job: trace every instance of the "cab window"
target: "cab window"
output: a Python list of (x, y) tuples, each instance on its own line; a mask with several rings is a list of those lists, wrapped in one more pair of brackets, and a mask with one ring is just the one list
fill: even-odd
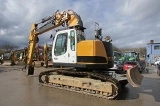
[(72, 31), (70, 33), (70, 47), (72, 51), (75, 51), (75, 33), (76, 32)]
[(67, 43), (68, 33), (61, 33), (63, 34), (58, 34), (56, 39), (54, 51), (55, 56), (57, 56), (65, 54), (67, 50)]

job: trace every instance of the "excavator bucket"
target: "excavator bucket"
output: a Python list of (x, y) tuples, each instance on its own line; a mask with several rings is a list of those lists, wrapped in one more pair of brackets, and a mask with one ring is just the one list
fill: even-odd
[(138, 69), (138, 66), (136, 66), (132, 68), (127, 70), (127, 76), (126, 74), (128, 82), (134, 87), (139, 87), (141, 84), (143, 77), (140, 73)]

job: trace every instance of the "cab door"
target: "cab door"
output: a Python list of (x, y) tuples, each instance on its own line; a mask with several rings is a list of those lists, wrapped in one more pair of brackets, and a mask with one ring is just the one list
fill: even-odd
[(53, 42), (52, 55), (52, 59), (53, 63), (75, 63), (77, 62), (76, 49), (77, 43), (75, 42), (77, 42), (76, 38), (77, 40), (76, 34), (76, 30), (72, 29), (68, 30), (66, 30), (57, 32), (56, 36), (55, 37)]
[(77, 61), (76, 51), (77, 47), (76, 49), (77, 44), (77, 40), (75, 39), (77, 39), (76, 32), (75, 30), (70, 30), (69, 37), (69, 38), (68, 42), (69, 40), (68, 45), (68, 63), (76, 63)]
[(52, 55), (52, 59), (53, 63), (68, 63), (68, 40), (69, 42), (68, 38), (69, 40), (68, 34), (69, 36), (69, 31), (67, 30), (62, 31), (57, 32), (57, 34), (56, 34), (53, 42)]

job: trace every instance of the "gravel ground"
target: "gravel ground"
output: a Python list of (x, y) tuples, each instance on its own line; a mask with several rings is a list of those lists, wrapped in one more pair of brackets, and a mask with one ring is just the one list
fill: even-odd
[(157, 75), (156, 71), (157, 71), (155, 67), (147, 67), (149, 71), (145, 71), (142, 73), (144, 77), (142, 84), (140, 88), (134, 88), (129, 85), (129, 84), (124, 88), (122, 90), (120, 97), (120, 99), (116, 100), (108, 100), (90, 96), (85, 95), (67, 91), (52, 88), (39, 85), (38, 78), (38, 74), (43, 71), (49, 69), (43, 68), (36, 68), (35, 71), (35, 75), (31, 76), (25, 76), (25, 74), (24, 69), (22, 72), (22, 66), (7, 66), (1, 65), (0, 68), (0, 85), (1, 83), (0, 90), (0, 106), (53, 106), (160, 106), (160, 76)]

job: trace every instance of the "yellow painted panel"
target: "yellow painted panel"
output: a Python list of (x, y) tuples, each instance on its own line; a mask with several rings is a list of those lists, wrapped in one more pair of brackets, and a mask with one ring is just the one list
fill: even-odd
[(84, 40), (86, 41), (82, 41), (78, 43), (77, 48), (77, 56), (98, 56), (107, 57), (107, 55), (103, 44), (102, 41), (96, 40)]

